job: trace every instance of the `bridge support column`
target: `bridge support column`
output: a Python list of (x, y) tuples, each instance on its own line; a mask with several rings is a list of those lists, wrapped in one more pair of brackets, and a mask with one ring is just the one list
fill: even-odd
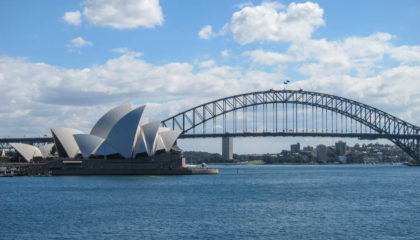
[(222, 155), (225, 159), (232, 160), (233, 158), (233, 138), (231, 137), (222, 137)]

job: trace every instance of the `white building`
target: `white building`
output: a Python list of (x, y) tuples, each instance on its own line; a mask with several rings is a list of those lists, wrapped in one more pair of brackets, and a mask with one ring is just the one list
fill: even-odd
[(160, 127), (162, 121), (156, 121), (148, 123), (142, 116), (146, 105), (133, 108), (130, 103), (125, 103), (112, 109), (103, 115), (97, 122), (89, 133), (84, 133), (76, 129), (62, 127), (52, 128), (51, 131), (54, 143), (40, 148), (28, 144), (18, 143), (12, 143), (10, 144), (25, 160), (29, 162), (36, 158), (44, 158), (51, 157), (51, 150), (54, 145), (58, 156), (64, 158), (80, 158), (84, 159), (95, 158), (103, 158), (134, 159), (139, 156), (153, 156), (161, 152), (170, 152), (173, 146), (180, 150), (175, 145), (177, 139), (182, 132), (181, 130), (171, 131), (170, 129)]

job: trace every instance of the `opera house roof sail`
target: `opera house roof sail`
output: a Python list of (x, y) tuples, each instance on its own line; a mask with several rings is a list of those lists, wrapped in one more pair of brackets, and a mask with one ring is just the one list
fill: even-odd
[(148, 123), (143, 115), (146, 105), (133, 108), (132, 103), (126, 103), (113, 108), (103, 115), (94, 125), (89, 134), (85, 133), (76, 129), (62, 127), (52, 128), (51, 131), (54, 143), (39, 148), (31, 145), (19, 143), (12, 143), (11, 146), (28, 162), (38, 157), (43, 158), (51, 157), (51, 151), (54, 146), (59, 157), (72, 159), (77, 158), (87, 159), (92, 158), (106, 158), (112, 156), (121, 159), (135, 159), (138, 155), (151, 157), (161, 152), (169, 152), (174, 149), (179, 152), (179, 148), (175, 146), (176, 142), (182, 131), (171, 131), (170, 129), (160, 127), (161, 121), (155, 121)]
[(28, 144), (18, 143), (10, 143), (10, 144), (25, 160), (29, 162), (30, 161), (34, 158), (37, 157), (42, 157), (42, 154), (39, 148), (36, 147)]
[(140, 107), (136, 108), (125, 115), (113, 126), (107, 138), (108, 143), (114, 147), (124, 158), (129, 158), (132, 156), (136, 141), (138, 137), (138, 129), (139, 125), (145, 106)]
[(99, 119), (91, 130), (90, 135), (93, 135), (99, 137), (103, 139), (106, 139), (109, 133), (115, 124), (125, 115), (129, 112), (130, 112), (132, 108), (132, 104), (130, 103), (127, 103), (120, 105), (110, 110)]
[(73, 135), (78, 145), (81, 152), (83, 158), (85, 159), (89, 158), (90, 155), (94, 153), (97, 148), (105, 141), (101, 138), (93, 135), (87, 134), (76, 134), (74, 135)]
[(76, 129), (68, 128), (53, 128), (51, 130), (54, 142), (57, 149), (57, 151), (60, 157), (75, 158), (77, 154), (81, 153), (80, 152), (79, 147), (74, 137), (75, 134), (82, 134), (83, 132)]

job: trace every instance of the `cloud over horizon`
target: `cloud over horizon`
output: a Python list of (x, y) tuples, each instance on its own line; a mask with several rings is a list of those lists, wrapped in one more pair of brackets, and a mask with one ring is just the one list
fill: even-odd
[(65, 21), (70, 24), (75, 25), (80, 25), (82, 21), (81, 18), (82, 15), (81, 15), (80, 11), (76, 11), (72, 12), (65, 12), (64, 16), (62, 17), (64, 21)]
[(140, 27), (152, 28), (159, 25), (162, 25), (164, 20), (162, 10), (159, 4), (159, 0), (115, 0), (111, 1), (101, 0), (88, 0), (84, 3), (85, 7), (83, 13), (86, 19), (93, 24), (97, 25), (110, 27), (118, 29), (128, 29)]
[[(69, 69), (42, 63), (33, 63), (24, 58), (0, 57), (0, 82), (3, 94), (0, 101), (10, 103), (0, 108), (0, 116), (8, 116), (8, 120), (31, 118), (36, 115), (39, 120), (38, 124), (47, 128), (51, 126), (52, 120), (61, 113), (78, 119), (78, 126), (70, 126), (84, 129), (98, 111), (89, 110), (89, 114), (85, 114), (86, 109), (103, 109), (126, 101), (155, 103), (154, 107), (166, 112), (157, 113), (166, 116), (170, 113), (205, 102), (219, 97), (257, 90), (280, 89), (286, 74), (280, 70), (273, 72), (226, 65), (219, 66), (213, 59), (192, 64), (185, 62), (172, 62), (162, 65), (151, 64), (141, 58), (142, 54), (132, 52), (124, 48), (118, 48), (121, 56), (107, 60), (104, 64), (80, 69)], [(392, 36), (385, 33), (379, 33), (364, 37), (351, 37), (342, 41), (312, 40), (300, 45), (293, 45), (284, 53), (267, 52), (260, 50), (243, 53), (254, 61), (264, 65), (298, 63), (297, 70), (307, 77), (291, 83), (291, 87), (324, 92), (354, 99), (373, 105), (414, 123), (420, 123), (420, 117), (414, 114), (419, 109), (420, 98), (418, 94), (420, 87), (417, 83), (420, 72), (420, 64), (405, 64), (413, 61), (412, 54), (406, 55), (406, 49), (417, 49), (417, 46), (395, 46), (390, 43)], [(384, 68), (378, 63), (386, 56), (400, 62), (392, 68)], [(25, 121), (18, 127), (30, 126), (34, 124)], [(165, 106), (164, 102), (177, 102), (177, 108), (170, 104)], [(36, 114), (38, 110), (44, 111), (42, 115)], [(9, 128), (2, 131), (10, 132)]]
[(230, 22), (225, 25), (223, 31), (232, 33), (234, 40), (243, 45), (258, 41), (289, 42), (296, 42), (310, 39), (312, 33), (316, 28), (325, 24), (323, 17), (323, 11), (317, 3), (308, 2), (302, 3), (296, 3), (292, 2), (287, 8), (280, 4), (275, 2), (264, 2), (258, 6), (249, 6), (247, 5), (232, 15)]
[[(255, 89), (265, 89), (277, 86), (279, 75), (256, 71), (248, 71), (235, 67), (214, 65), (213, 61), (204, 62), (197, 65), (179, 62), (175, 62), (162, 65), (153, 65), (141, 59), (138, 55), (128, 52), (116, 58), (110, 59), (104, 64), (81, 69), (68, 69), (54, 66), (43, 63), (33, 63), (23, 58), (0, 57), (0, 83), (5, 94), (0, 97), (0, 101), (11, 103), (0, 108), (0, 116), (7, 116), (11, 119), (16, 118), (24, 119), (32, 115), (39, 109), (47, 108), (58, 110), (49, 112), (39, 118), (53, 118), (65, 109), (71, 109), (80, 113), (79, 119), (81, 128), (90, 121), (93, 111), (88, 115), (84, 114), (86, 108), (97, 108), (94, 106), (112, 106), (126, 101), (141, 102), (152, 102), (173, 101), (180, 98), (186, 98), (182, 101), (189, 106), (201, 103), (205, 98), (209, 100), (216, 96), (225, 96), (233, 92), (238, 93)], [(51, 121), (40, 121), (39, 126), (45, 128), (51, 127)], [(23, 121), (18, 128), (28, 125), (27, 121)], [(5, 133), (10, 132), (10, 129), (1, 129)], [(6, 84), (12, 81), (16, 84)], [(191, 93), (198, 93), (192, 96)]]
[(200, 39), (209, 39), (213, 37), (215, 35), (212, 30), (212, 26), (210, 25), (208, 25), (204, 27), (199, 31), (198, 35)]

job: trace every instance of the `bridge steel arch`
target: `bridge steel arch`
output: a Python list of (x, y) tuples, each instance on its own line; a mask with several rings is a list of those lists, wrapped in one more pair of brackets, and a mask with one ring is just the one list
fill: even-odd
[[(218, 99), (192, 108), (168, 118), (162, 121), (162, 125), (174, 130), (179, 129), (183, 131), (180, 138), (198, 138), (235, 136), (239, 137), (254, 136), (302, 136), (357, 137), (363, 139), (373, 139), (382, 138), (389, 139), (415, 160), (420, 163), (419, 139), (420, 128), (374, 107), (346, 98), (333, 95), (309, 91), (297, 90), (270, 90), (266, 91), (252, 92)], [(314, 117), (314, 112), (318, 113), (321, 108), (322, 129), (318, 130), (318, 122), (315, 129), (309, 130), (308, 125), (315, 126), (314, 121), (318, 121), (319, 117)], [(262, 106), (262, 131), (257, 128), (258, 106)], [(227, 131), (227, 114), (233, 115), (233, 131)], [(273, 118), (273, 125), (270, 131), (267, 127), (267, 111), (271, 111)], [(223, 131), (218, 133), (215, 120), (220, 116), (223, 120)], [(248, 131), (248, 111), (252, 107), (252, 131)], [(206, 124), (213, 121), (212, 130), (209, 134)], [(242, 131), (238, 130), (238, 118), (242, 125)], [(349, 133), (347, 126), (349, 119), (352, 125)], [(282, 125), (281, 129), (278, 125), (279, 120), (279, 113)], [(312, 114), (312, 118), (308, 117), (308, 108)], [(356, 130), (353, 132), (354, 124), (356, 124)], [(339, 119), (341, 119), (340, 127), (338, 127)], [(344, 130), (343, 117), (346, 125)], [(201, 125), (202, 132), (198, 133)], [(240, 113), (242, 109), (242, 116), (238, 117)], [(279, 105), (283, 108), (279, 111)], [(292, 124), (289, 120), (293, 118)], [(308, 124), (308, 120), (313, 122)], [(288, 123), (292, 125), (290, 129)], [(365, 131), (362, 130), (364, 125)]]

